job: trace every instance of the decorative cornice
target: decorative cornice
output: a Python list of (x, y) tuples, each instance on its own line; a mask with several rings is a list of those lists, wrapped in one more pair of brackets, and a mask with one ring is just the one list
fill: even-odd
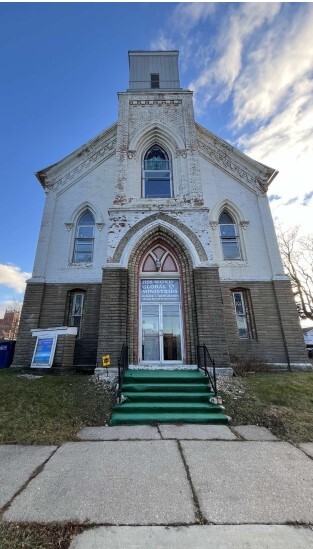
[[(75, 176), (83, 175), (91, 166), (95, 164), (101, 160), (103, 160), (115, 152), (117, 139), (115, 137), (110, 139), (103, 143), (101, 147), (97, 149), (87, 158), (82, 162), (57, 179), (50, 182), (52, 183), (47, 183), (47, 187), (62, 187), (68, 182), (75, 178)], [(83, 150), (80, 156), (85, 156), (89, 153), (90, 155), (90, 150), (87, 152)]]
[(134, 107), (141, 107), (157, 105), (173, 105), (177, 106), (181, 104), (183, 100), (177, 99), (170, 99), (172, 100), (166, 99), (153, 99), (149, 100), (148, 99), (144, 100), (130, 100), (128, 103)]
[(269, 184), (267, 177), (258, 176), (246, 167), (233, 159), (229, 153), (224, 150), (215, 143), (209, 143), (198, 139), (198, 143), (199, 151), (213, 163), (231, 175), (235, 177), (250, 187), (253, 187), (257, 192), (260, 188), (264, 192), (266, 192)]

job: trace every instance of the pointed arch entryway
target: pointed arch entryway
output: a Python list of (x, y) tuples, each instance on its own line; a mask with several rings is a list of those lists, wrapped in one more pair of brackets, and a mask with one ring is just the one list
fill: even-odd
[(193, 263), (191, 255), (187, 247), (175, 232), (166, 227), (159, 225), (150, 228), (135, 244), (128, 258), (128, 316), (127, 327), (130, 364), (144, 364), (151, 363), (163, 365), (195, 364), (196, 360), (195, 305), (193, 295)]

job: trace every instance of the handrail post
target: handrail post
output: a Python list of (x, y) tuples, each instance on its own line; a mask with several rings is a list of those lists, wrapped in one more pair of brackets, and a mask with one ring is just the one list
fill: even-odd
[[(212, 358), (205, 344), (198, 344), (197, 347), (198, 366), (199, 370), (203, 370), (205, 374), (209, 379), (210, 383), (216, 396), (217, 393), (217, 388), (216, 371), (215, 362)], [(208, 358), (212, 365), (213, 375), (211, 376), (209, 369), (208, 362)], [(203, 366), (202, 364), (202, 360), (201, 351), (203, 351)]]

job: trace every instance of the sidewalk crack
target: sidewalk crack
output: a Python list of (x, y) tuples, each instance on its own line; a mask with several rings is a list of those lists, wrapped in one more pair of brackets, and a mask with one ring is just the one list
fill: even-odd
[(185, 457), (181, 443), (178, 439), (177, 441), (178, 449), (182, 459), (186, 473), (188, 482), (190, 486), (192, 494), (192, 497), (195, 509), (196, 524), (204, 525), (202, 524), (208, 524), (208, 522), (201, 512), (200, 504), (198, 498), (195, 488), (192, 481), (190, 471)]
[(60, 447), (59, 446), (54, 450), (53, 450), (50, 456), (42, 463), (37, 467), (33, 471), (30, 476), (17, 492), (13, 495), (11, 499), (6, 503), (4, 505), (0, 510), (0, 520), (2, 520), (4, 514), (8, 509), (11, 505), (15, 499), (17, 497), (21, 494), (33, 479), (41, 473), (45, 466), (52, 457), (57, 451)]

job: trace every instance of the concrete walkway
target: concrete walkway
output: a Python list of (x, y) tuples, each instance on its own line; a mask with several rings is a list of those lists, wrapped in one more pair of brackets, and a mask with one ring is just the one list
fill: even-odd
[(219, 549), (250, 548), (288, 549), (313, 547), (313, 465), (313, 443), (304, 443), (298, 447), (278, 440), (267, 429), (254, 426), (237, 427), (198, 425), (161, 425), (157, 427), (147, 426), (87, 428), (78, 433), (80, 441), (57, 446), (0, 446), (0, 501), (2, 521), (38, 523), (69, 522), (83, 524), (87, 528), (71, 544), (72, 549), (102, 548), (187, 547)]

